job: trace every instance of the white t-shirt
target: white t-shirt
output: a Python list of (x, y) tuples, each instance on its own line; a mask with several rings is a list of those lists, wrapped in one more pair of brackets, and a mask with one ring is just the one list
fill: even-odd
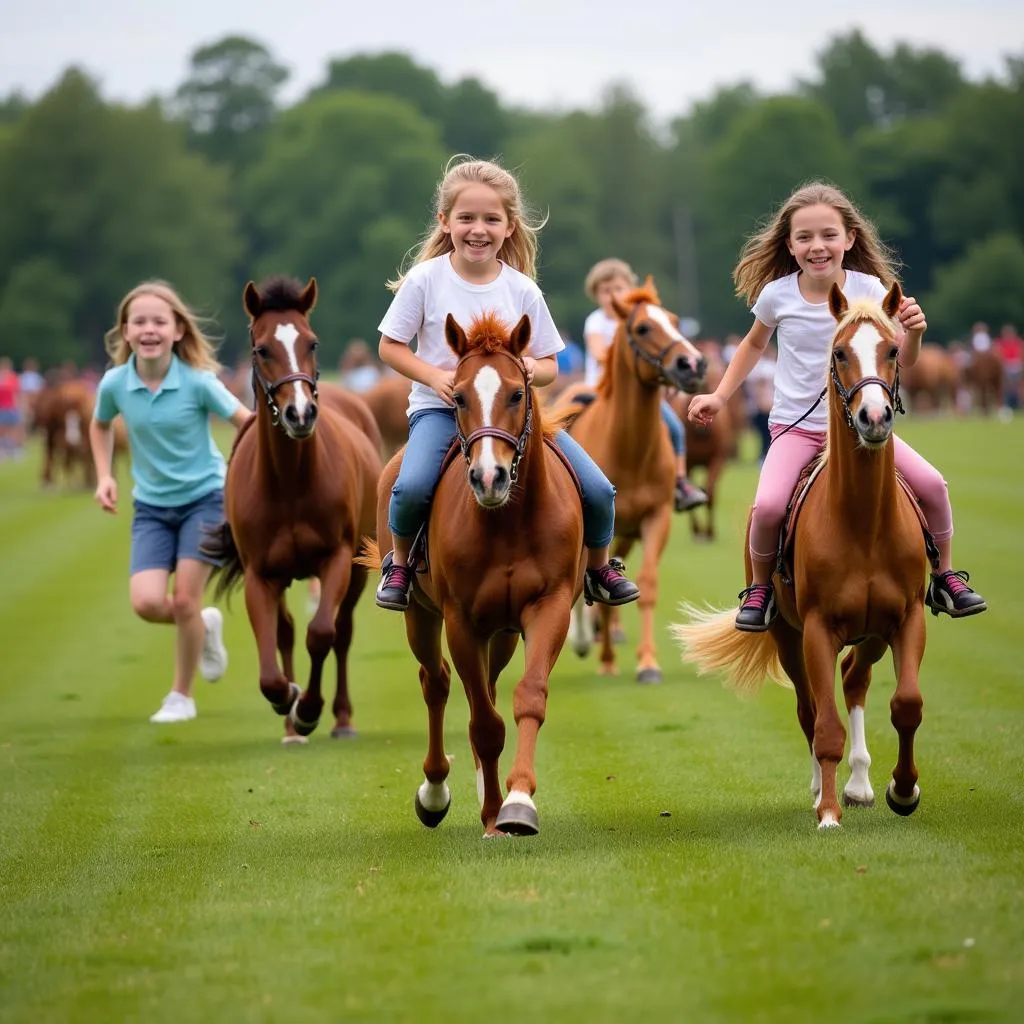
[[(817, 399), (826, 383), (832, 340), (836, 325), (827, 303), (810, 303), (800, 294), (797, 272), (769, 283), (764, 287), (751, 310), (755, 317), (767, 327), (776, 329), (778, 353), (774, 379), (774, 399), (768, 423), (788, 426), (796, 422)], [(867, 299), (881, 301), (887, 290), (876, 276), (847, 270), (843, 291), (848, 300)], [(815, 410), (799, 424), (802, 429), (826, 432), (828, 419), (828, 402), (822, 401)]]
[[(531, 341), (527, 352), (536, 360), (557, 354), (564, 346), (539, 287), (532, 279), (504, 263), (497, 278), (488, 284), (480, 285), (467, 282), (454, 271), (448, 253), (414, 265), (409, 271), (379, 326), (380, 334), (408, 345), (416, 338), (416, 354), (429, 365), (454, 370), (458, 361), (444, 335), (445, 320), (449, 312), (466, 332), (473, 319), (488, 311), (496, 312), (512, 328), (525, 313), (530, 319)], [(430, 408), (449, 408), (431, 388), (413, 381), (407, 411), (410, 416), (417, 411)]]
[[(612, 344), (619, 321), (605, 313), (604, 309), (598, 308), (591, 312), (586, 319), (584, 325), (584, 337), (585, 343), (591, 334), (600, 334), (604, 340), (605, 353)], [(585, 368), (584, 383), (589, 386), (596, 386), (603, 375), (604, 369), (604, 364), (598, 361), (591, 353), (588, 345), (586, 345)]]

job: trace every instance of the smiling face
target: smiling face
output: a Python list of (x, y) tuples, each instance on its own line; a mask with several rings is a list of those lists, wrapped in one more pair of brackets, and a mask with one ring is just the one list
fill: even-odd
[(184, 336), (184, 325), (180, 323), (167, 301), (153, 294), (144, 293), (136, 296), (127, 307), (123, 331), (124, 337), (138, 360), (151, 367), (169, 364), (174, 344)]
[(438, 217), (443, 231), (451, 236), (455, 254), (456, 267), (471, 275), (490, 265), (497, 257), (502, 245), (514, 230), (500, 195), (490, 186), (471, 182), (460, 190), (448, 215), (439, 212)]
[(843, 258), (845, 253), (851, 249), (855, 240), (855, 232), (846, 229), (839, 211), (827, 204), (822, 203), (804, 207), (794, 212), (790, 224), (787, 246), (802, 272), (810, 280), (823, 287), (841, 279)]

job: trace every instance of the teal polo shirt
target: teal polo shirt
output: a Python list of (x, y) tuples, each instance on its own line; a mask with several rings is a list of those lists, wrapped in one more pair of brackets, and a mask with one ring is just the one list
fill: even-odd
[(173, 354), (168, 372), (157, 391), (150, 391), (137, 374), (134, 353), (126, 363), (108, 370), (99, 384), (94, 417), (100, 423), (109, 423), (119, 412), (125, 421), (131, 448), (131, 465), (134, 482), (133, 497), (141, 502), (160, 507), (175, 507), (189, 504), (222, 487), (225, 479), (225, 460), (213, 441), (209, 421), (210, 412), (228, 420), (241, 405), (211, 371), (194, 369)]

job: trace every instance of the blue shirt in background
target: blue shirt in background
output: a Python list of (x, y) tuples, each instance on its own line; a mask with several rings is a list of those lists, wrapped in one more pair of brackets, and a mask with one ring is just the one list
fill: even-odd
[(209, 423), (210, 412), (228, 420), (241, 405), (211, 371), (194, 369), (173, 354), (168, 372), (157, 391), (152, 392), (138, 376), (134, 353), (125, 364), (108, 370), (100, 381), (94, 416), (98, 422), (108, 423), (120, 412), (126, 424), (130, 443), (134, 498), (144, 503), (160, 507), (175, 507), (191, 503), (224, 486), (225, 460), (213, 441)]

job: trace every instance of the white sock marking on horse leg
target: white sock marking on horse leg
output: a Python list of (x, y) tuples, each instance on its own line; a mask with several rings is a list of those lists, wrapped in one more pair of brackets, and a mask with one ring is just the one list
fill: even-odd
[(516, 804), (528, 806), (535, 811), (536, 809), (533, 799), (525, 791), (512, 790), (505, 799), (502, 806), (507, 806), (511, 804)]
[[(275, 329), (275, 338), (283, 344), (288, 360), (290, 373), (300, 373), (295, 346), (299, 333), (296, 327), (290, 323), (280, 323)], [(292, 384), (295, 398), (295, 410), (301, 420), (310, 401), (306, 396), (305, 385), (297, 381)]]
[(421, 805), (429, 811), (440, 811), (449, 806), (451, 799), (449, 787), (445, 782), (435, 784), (425, 780), (418, 789), (418, 797)]
[(832, 812), (826, 812), (819, 822), (818, 826), (819, 830), (840, 827), (840, 822), (835, 817)]
[(811, 792), (814, 799), (814, 808), (817, 809), (821, 795), (822, 784), (820, 764), (812, 751), (811, 758), (811, 763), (812, 771), (810, 787)]
[(483, 807), (485, 791), (484, 778), (482, 768), (478, 767), (476, 771), (476, 785), (479, 804), (481, 808)]
[(587, 620), (585, 603), (581, 595), (575, 603), (572, 609), (570, 622), (571, 632), (571, 643), (573, 651), (579, 656), (585, 656), (590, 650), (592, 639), (590, 624)]
[(851, 709), (849, 714), (850, 730), (850, 746), (849, 763), (851, 770), (851, 776), (844, 790), (845, 797), (857, 803), (867, 804), (874, 800), (874, 794), (871, 786), (868, 772), (871, 760), (866, 744), (864, 717), (864, 707), (856, 706)]

